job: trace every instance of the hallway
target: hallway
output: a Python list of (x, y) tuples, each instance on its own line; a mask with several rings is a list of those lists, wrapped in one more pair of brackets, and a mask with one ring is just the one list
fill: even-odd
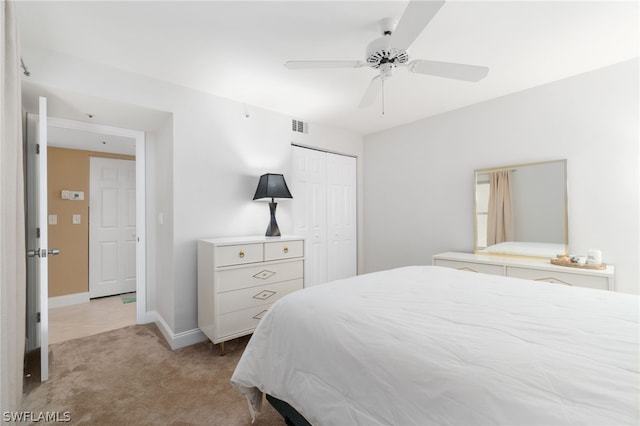
[(94, 299), (87, 303), (49, 309), (49, 345), (69, 340), (92, 335), (136, 324), (136, 311), (135, 292), (108, 297)]

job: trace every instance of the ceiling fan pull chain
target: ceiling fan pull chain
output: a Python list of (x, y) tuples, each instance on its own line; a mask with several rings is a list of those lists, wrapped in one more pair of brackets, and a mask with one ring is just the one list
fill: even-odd
[(386, 114), (385, 113), (385, 109), (384, 92), (384, 83), (385, 79), (383, 77), (381, 82), (382, 88), (382, 115)]

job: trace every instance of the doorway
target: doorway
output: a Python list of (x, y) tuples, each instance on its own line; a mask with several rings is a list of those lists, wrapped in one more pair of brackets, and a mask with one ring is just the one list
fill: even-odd
[(135, 273), (136, 279), (135, 290), (137, 295), (136, 304), (136, 323), (141, 324), (146, 322), (146, 220), (145, 202), (146, 198), (145, 136), (144, 132), (140, 131), (92, 123), (49, 117), (48, 122), (48, 127), (64, 130), (84, 132), (113, 138), (114, 143), (125, 144), (134, 144), (133, 151), (135, 158), (135, 201)]
[[(49, 342), (54, 343), (117, 328), (118, 324), (132, 325), (136, 323), (135, 284), (135, 156), (135, 140), (128, 139), (124, 147), (111, 147), (113, 140), (105, 135), (57, 129), (48, 133), (50, 145), (47, 149), (48, 231), (50, 245), (61, 253), (48, 261)], [(96, 298), (123, 293), (133, 293), (133, 297), (117, 298), (123, 306), (111, 305), (109, 310), (100, 309), (106, 302), (95, 303)], [(92, 140), (123, 153), (93, 151), (96, 147)], [(92, 151), (68, 148), (69, 141), (80, 141)], [(106, 166), (95, 168), (95, 161)]]
[[(135, 178), (137, 190), (135, 196), (135, 220), (136, 224), (135, 249), (136, 292), (138, 296), (136, 302), (136, 324), (148, 322), (146, 315), (146, 233), (145, 205), (146, 193), (145, 170), (145, 132), (72, 120), (49, 117), (47, 127), (51, 130), (64, 130), (97, 134), (119, 138), (128, 138), (133, 145), (136, 166)], [(28, 351), (34, 350), (38, 347), (37, 330), (38, 325), (33, 321), (28, 321), (27, 330), (29, 346)], [(29, 312), (27, 318), (36, 318), (35, 312)], [(31, 308), (38, 310), (37, 306), (32, 304)], [(44, 324), (40, 324), (41, 332)]]

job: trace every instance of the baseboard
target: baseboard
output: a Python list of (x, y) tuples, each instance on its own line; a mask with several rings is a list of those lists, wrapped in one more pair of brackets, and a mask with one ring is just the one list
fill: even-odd
[(172, 350), (175, 350), (208, 340), (207, 337), (198, 329), (194, 329), (179, 333), (175, 333), (158, 313), (154, 312), (156, 324)]
[(144, 324), (155, 323), (157, 320), (158, 316), (156, 311), (147, 311), (142, 314), (142, 320), (137, 322), (139, 324)]
[(90, 299), (89, 292), (82, 293), (78, 293), (61, 296), (53, 297), (48, 298), (48, 308), (55, 308), (74, 305), (85, 303), (89, 303)]

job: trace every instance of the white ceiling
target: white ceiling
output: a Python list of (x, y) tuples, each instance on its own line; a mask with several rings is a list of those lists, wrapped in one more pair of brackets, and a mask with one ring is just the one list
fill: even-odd
[(101, 133), (93, 132), (49, 126), (47, 133), (47, 141), (49, 146), (102, 152), (131, 155), (135, 157), (135, 139), (123, 136), (105, 135)]
[(24, 46), (56, 51), (280, 112), (302, 120), (332, 125), (367, 134), (637, 57), (639, 52), (638, 1), (588, 1), (447, 1), (410, 49), (410, 59), (427, 59), (489, 66), (489, 76), (478, 84), (410, 73), (399, 68), (385, 84), (385, 115), (381, 113), (381, 98), (369, 108), (358, 109), (360, 98), (376, 71), (366, 67), (354, 69), (288, 70), (282, 65), (288, 60), (363, 60), (365, 45), (379, 36), (378, 21), (384, 18), (400, 18), (407, 2), (399, 1), (219, 1), (39, 2), (25, 1), (17, 2), (21, 41)]
[[(170, 114), (137, 106), (97, 98), (82, 94), (68, 92), (32, 83), (27, 79), (22, 82), (22, 95), (23, 107), (27, 112), (38, 113), (38, 96), (43, 96), (47, 97), (48, 116), (133, 130), (146, 131), (152, 131), (156, 129), (168, 120)], [(47, 139), (50, 146), (72, 149), (78, 149), (120, 154), (135, 155), (135, 139), (99, 131), (78, 130), (49, 125)]]

